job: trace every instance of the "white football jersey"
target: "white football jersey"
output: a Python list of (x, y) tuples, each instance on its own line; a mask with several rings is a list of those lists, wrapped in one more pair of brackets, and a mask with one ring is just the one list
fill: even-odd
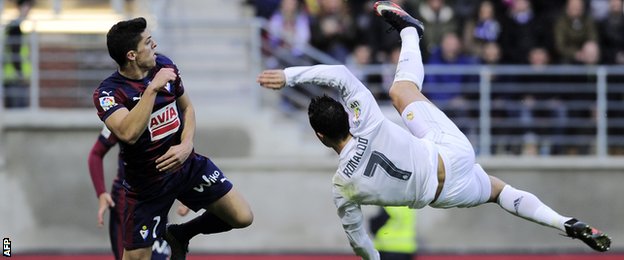
[(287, 86), (309, 83), (329, 86), (337, 88), (340, 94), (340, 100), (349, 116), (350, 131), (353, 137), (342, 150), (339, 156), (339, 167), (333, 178), (333, 185), (334, 200), (345, 231), (356, 253), (366, 259), (376, 259), (376, 252), (362, 225), (364, 219), (359, 205), (406, 206), (413, 208), (421, 208), (429, 204), (434, 198), (438, 183), (437, 178), (438, 151), (431, 141), (417, 138), (385, 117), (382, 113), (372, 94), (344, 65), (318, 65), (306, 67), (294, 67), (285, 69)]

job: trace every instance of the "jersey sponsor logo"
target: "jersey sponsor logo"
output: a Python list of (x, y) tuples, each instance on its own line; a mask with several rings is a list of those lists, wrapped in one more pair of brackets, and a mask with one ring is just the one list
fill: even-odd
[(153, 256), (155, 253), (159, 254), (166, 255), (170, 254), (170, 250), (168, 244), (165, 240), (155, 240), (153, 246), (152, 245)]
[(175, 100), (174, 102), (164, 107), (153, 113), (152, 113), (148, 127), (148, 129), (150, 132), (151, 140), (154, 141), (162, 139), (178, 131), (181, 123), (179, 118), (177, 108)]
[(355, 153), (347, 163), (345, 167), (342, 171), (342, 172), (345, 176), (350, 178), (351, 177), (361, 161), (365, 151), (368, 145), (369, 140), (365, 138), (359, 137), (358, 138)]
[(198, 185), (199, 186), (192, 188), (196, 191), (200, 193), (204, 191), (204, 187), (210, 187), (218, 181), (222, 183), (225, 182), (226, 178), (224, 177), (220, 179), (219, 180), (220, 172), (215, 170), (213, 173), (208, 176), (204, 175), (202, 175), (202, 179), (203, 179), (205, 183), (202, 183)]

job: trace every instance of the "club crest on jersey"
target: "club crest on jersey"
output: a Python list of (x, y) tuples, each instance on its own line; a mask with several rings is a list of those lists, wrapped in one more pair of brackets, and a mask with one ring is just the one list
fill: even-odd
[(148, 231), (147, 226), (143, 225), (140, 231), (139, 232), (142, 238), (145, 240), (149, 234), (149, 229)]
[[(117, 105), (117, 104), (115, 101), (114, 96), (108, 96), (108, 95), (99, 98), (100, 105), (104, 111), (106, 111), (113, 107)], [(103, 91), (101, 92), (105, 93), (105, 91)]]
[(151, 140), (154, 141), (162, 139), (172, 134), (177, 132), (179, 128), (181, 123), (178, 114), (177, 106), (175, 100), (174, 102), (152, 113), (149, 122), (148, 129), (150, 133)]

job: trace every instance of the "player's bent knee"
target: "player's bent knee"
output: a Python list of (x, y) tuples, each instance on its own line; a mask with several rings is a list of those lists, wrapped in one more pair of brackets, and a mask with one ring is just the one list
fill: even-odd
[(413, 82), (407, 81), (398, 81), (393, 83), (389, 91), (389, 95), (391, 99), (393, 105), (400, 113), (404, 110), (406, 106), (416, 101), (428, 101), (428, 99), (419, 91), (417, 87)]
[(499, 196), (503, 189), (507, 184), (503, 181), (496, 177), (489, 175), (489, 177), (491, 184), (491, 193), (490, 198), (487, 202), (497, 202)]
[(247, 210), (238, 214), (237, 215), (235, 219), (234, 218), (231, 224), (233, 228), (238, 228), (236, 229), (245, 228), (249, 226), (253, 223), (253, 214), (250, 209)]

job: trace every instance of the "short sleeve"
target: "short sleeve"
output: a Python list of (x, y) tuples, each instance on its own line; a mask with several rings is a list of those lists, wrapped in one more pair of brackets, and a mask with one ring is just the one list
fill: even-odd
[(105, 82), (103, 82), (101, 86), (94, 91), (93, 97), (93, 101), (95, 106), (97, 110), (98, 117), (103, 121), (114, 112), (119, 109), (125, 107), (125, 102), (126, 98), (123, 92), (114, 86)]

